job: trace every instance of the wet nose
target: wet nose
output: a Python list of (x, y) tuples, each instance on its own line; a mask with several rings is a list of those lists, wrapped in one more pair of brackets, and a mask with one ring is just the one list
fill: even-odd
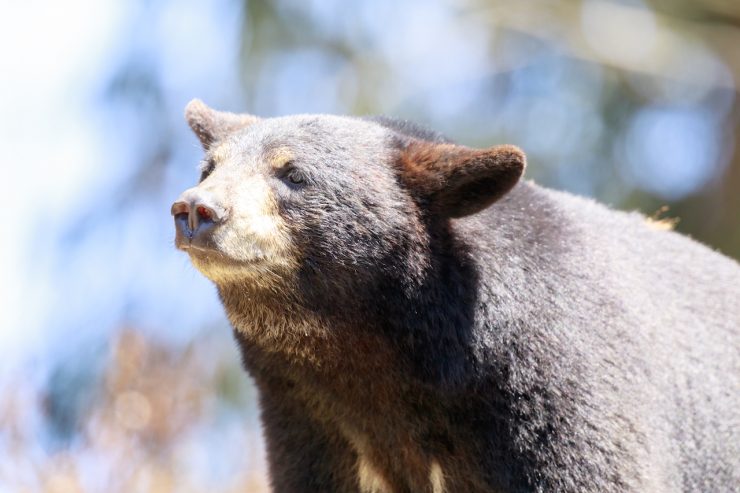
[(184, 192), (173, 204), (171, 208), (171, 212), (174, 217), (178, 231), (190, 239), (192, 239), (208, 230), (212, 227), (226, 219), (226, 210), (210, 192), (193, 188)]

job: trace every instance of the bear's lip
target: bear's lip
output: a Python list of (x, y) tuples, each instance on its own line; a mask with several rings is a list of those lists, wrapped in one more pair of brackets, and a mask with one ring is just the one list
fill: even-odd
[(215, 247), (207, 247), (195, 244), (189, 241), (184, 241), (177, 244), (177, 248), (187, 253), (191, 256), (195, 256), (213, 262), (215, 261), (226, 264), (241, 265), (247, 265), (261, 263), (268, 258), (262, 254), (256, 254), (248, 258), (234, 258), (227, 255)]
[(189, 242), (182, 242), (176, 246), (177, 248), (184, 251), (188, 253), (192, 253), (217, 254), (221, 254), (216, 249), (199, 246), (193, 244)]
[(177, 249), (188, 252), (197, 252), (199, 251), (205, 253), (220, 253), (216, 247), (208, 245), (203, 245), (201, 241), (197, 241), (200, 239), (195, 239), (187, 237), (183, 235), (177, 234), (175, 240), (175, 245)]
[(177, 248), (191, 255), (204, 256), (215, 258), (222, 258), (226, 259), (229, 258), (216, 248), (200, 245), (192, 243), (192, 240), (185, 240), (183, 241), (177, 242)]
[(191, 256), (205, 261), (237, 266), (254, 265), (269, 260), (267, 255), (257, 247), (250, 249), (244, 257), (233, 257), (225, 252), (215, 243), (213, 234), (215, 227), (209, 227), (207, 231), (202, 231), (198, 234), (194, 234), (189, 229), (178, 223), (177, 218), (175, 218), (176, 223), (175, 246), (177, 249), (187, 253)]

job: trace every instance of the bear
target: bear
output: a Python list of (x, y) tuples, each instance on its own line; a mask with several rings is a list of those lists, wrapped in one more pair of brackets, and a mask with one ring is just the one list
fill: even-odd
[(192, 265), (215, 284), (248, 371), (257, 386), (271, 485), (275, 492), (714, 492), (740, 490), (740, 265), (680, 233), (651, 226), (643, 215), (613, 210), (592, 200), (549, 189), (521, 179), (527, 160), (522, 150), (506, 144), (480, 150), (463, 146), (417, 124), (391, 118), (309, 115), (266, 118), (215, 110), (194, 99), (186, 108), (186, 119), (205, 149), (199, 184), (183, 192), (172, 206), (176, 247), (189, 255)]

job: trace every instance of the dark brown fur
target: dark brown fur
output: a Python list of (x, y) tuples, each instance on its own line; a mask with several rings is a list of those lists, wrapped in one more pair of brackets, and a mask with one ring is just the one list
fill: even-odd
[[(612, 211), (592, 202), (517, 181), (524, 168), (524, 153), (508, 145), (479, 151), (456, 145), (436, 134), (396, 120), (308, 116), (263, 120), (225, 116), (196, 103), (187, 113), (213, 164), (176, 208), (179, 246), (190, 253), (195, 265), (216, 284), (248, 369), (259, 390), (272, 484), (276, 492), (510, 492), (733, 491), (740, 482), (740, 266), (677, 233), (649, 228), (643, 216)], [(229, 220), (206, 223), (202, 231), (187, 229), (199, 200), (225, 208)], [(287, 149), (275, 167), (274, 149)]]

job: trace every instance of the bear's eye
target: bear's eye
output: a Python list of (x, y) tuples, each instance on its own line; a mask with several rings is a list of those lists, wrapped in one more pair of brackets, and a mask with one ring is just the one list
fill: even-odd
[(288, 179), (291, 183), (296, 184), (300, 184), (304, 182), (304, 178), (303, 177), (298, 171), (294, 170), (288, 174)]
[(301, 185), (305, 183), (305, 178), (303, 174), (297, 169), (291, 166), (287, 168), (283, 174), (283, 178), (287, 181), (292, 185)]

